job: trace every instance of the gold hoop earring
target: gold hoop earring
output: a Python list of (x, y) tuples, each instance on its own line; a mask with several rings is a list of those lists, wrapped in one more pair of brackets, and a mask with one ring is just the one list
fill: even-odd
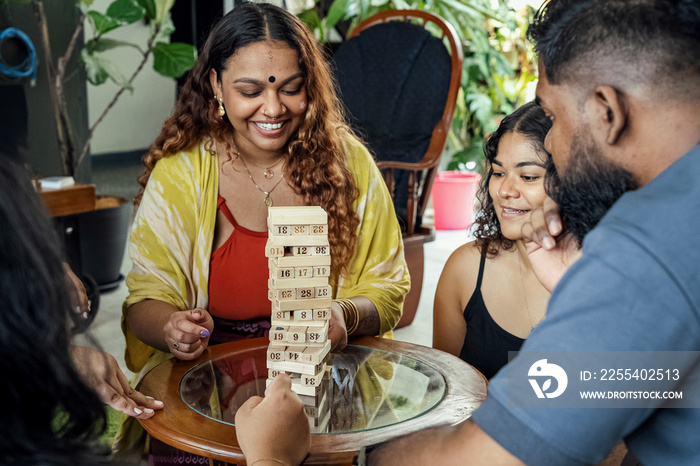
[(225, 109), (223, 105), (223, 100), (222, 98), (217, 96), (216, 98), (218, 101), (218, 116), (221, 118), (223, 118), (226, 113)]

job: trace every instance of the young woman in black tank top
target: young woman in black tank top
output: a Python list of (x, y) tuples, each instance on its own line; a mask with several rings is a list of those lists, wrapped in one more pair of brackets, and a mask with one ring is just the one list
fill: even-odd
[(475, 241), (464, 245), (452, 254), (445, 265), (436, 292), (434, 311), (433, 346), (460, 357), (490, 379), (508, 360), (508, 352), (518, 350), (530, 332), (544, 316), (549, 294), (535, 277), (522, 238), (521, 227), (527, 221), (532, 210), (542, 205), (546, 196), (543, 181), (550, 158), (544, 147), (544, 139), (551, 125), (540, 107), (532, 102), (526, 104), (504, 119), (496, 132), (491, 135), (485, 143), (486, 169), (477, 194), (480, 208), (472, 230)]

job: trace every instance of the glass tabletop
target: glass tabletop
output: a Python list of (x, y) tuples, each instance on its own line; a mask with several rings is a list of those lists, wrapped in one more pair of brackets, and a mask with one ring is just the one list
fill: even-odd
[[(301, 396), (312, 432), (318, 434), (359, 432), (396, 424), (424, 414), (440, 403), (446, 392), (445, 378), (434, 367), (416, 358), (390, 351), (349, 344), (342, 352), (332, 354), (330, 377), (322, 382), (316, 396)], [(267, 347), (258, 347), (221, 356), (199, 364), (188, 371), (181, 380), (180, 395), (187, 406), (199, 413), (217, 421), (233, 425), (237, 409), (251, 396), (263, 396), (267, 379), (266, 356)]]

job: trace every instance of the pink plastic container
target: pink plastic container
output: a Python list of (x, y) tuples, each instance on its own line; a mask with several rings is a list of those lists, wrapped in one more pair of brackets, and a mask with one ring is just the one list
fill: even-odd
[(431, 191), (434, 214), (434, 222), (436, 230), (456, 230), (469, 228), (473, 221), (475, 196), (481, 176), (477, 173), (453, 171), (444, 171), (437, 174)]

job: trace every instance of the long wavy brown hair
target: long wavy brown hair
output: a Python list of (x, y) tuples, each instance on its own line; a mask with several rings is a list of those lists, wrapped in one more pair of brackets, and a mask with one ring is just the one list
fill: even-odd
[(475, 238), (475, 243), (481, 254), (493, 258), (502, 250), (508, 251), (514, 247), (515, 242), (503, 236), (500, 225), (489, 190), (490, 181), (493, 175), (493, 163), (498, 154), (498, 146), (503, 136), (510, 133), (518, 133), (526, 137), (534, 149), (545, 162), (546, 168), (552, 164), (551, 157), (544, 148), (544, 140), (552, 124), (541, 107), (534, 102), (528, 102), (503, 119), (497, 130), (484, 140), (485, 173), (480, 182), (476, 197), (481, 209), (475, 219), (472, 231)]
[(144, 158), (145, 171), (138, 179), (142, 189), (134, 202), (138, 205), (152, 171), (157, 161), (207, 140), (207, 150), (214, 154), (214, 140), (222, 143), (230, 149), (232, 138), (232, 127), (227, 117), (219, 118), (217, 112), (218, 105), (208, 77), (213, 68), (220, 77), (225, 70), (227, 62), (240, 48), (262, 41), (282, 41), (298, 53), (299, 65), (305, 79), (308, 102), (307, 110), (298, 131), (289, 141), (285, 177), (303, 198), (306, 205), (320, 205), (328, 214), (328, 231), (334, 275), (346, 272), (353, 253), (359, 219), (353, 208), (359, 192), (347, 167), (344, 146), (345, 134), (354, 135), (345, 122), (342, 106), (337, 96), (337, 85), (331, 72), (327, 56), (309, 30), (299, 19), (284, 10), (269, 4), (248, 2), (236, 7), (214, 25), (180, 94), (173, 115), (165, 121), (161, 132)]

